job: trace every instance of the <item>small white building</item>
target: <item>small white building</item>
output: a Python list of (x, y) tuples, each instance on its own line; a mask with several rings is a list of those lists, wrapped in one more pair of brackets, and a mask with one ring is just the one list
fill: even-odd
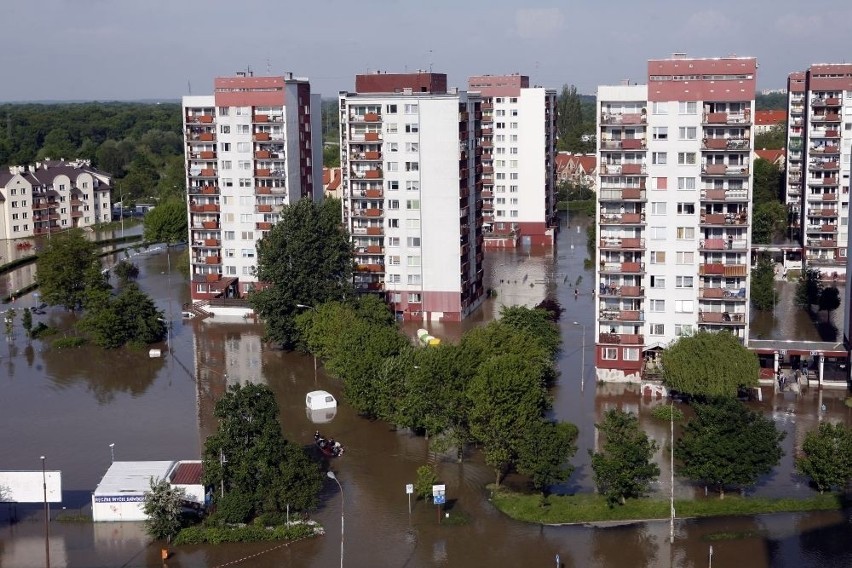
[(201, 484), (201, 461), (124, 461), (113, 462), (92, 495), (93, 522), (144, 521), (147, 517), (143, 510), (144, 495), (150, 488), (150, 480), (168, 479), (172, 485), (186, 489), (187, 501), (204, 504), (204, 490)]

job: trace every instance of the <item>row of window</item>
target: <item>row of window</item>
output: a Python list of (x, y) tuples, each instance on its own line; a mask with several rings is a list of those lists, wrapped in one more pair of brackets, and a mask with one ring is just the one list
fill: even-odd
[(400, 171), (400, 164), (404, 165), (404, 171), (408, 172), (415, 171), (419, 171), (419, 162), (413, 161), (409, 162), (387, 162), (386, 165), (387, 171)]
[[(406, 142), (404, 147), (406, 152), (414, 153), (419, 152), (419, 142)], [(390, 152), (399, 152), (399, 143), (395, 142), (388, 142), (384, 147)]]
[[(676, 259), (675, 264), (680, 265), (693, 265), (695, 262), (695, 252), (691, 251), (679, 251), (675, 253)], [(666, 251), (650, 251), (650, 264), (666, 264)]]
[[(495, 202), (496, 202), (497, 205), (505, 205), (506, 203), (506, 198), (496, 198)], [(519, 198), (510, 198), (509, 200), (509, 204), (512, 205), (517, 205), (519, 200), (517, 199)]]
[[(422, 278), (420, 274), (408, 274), (407, 277), (407, 285), (420, 285), (422, 282)], [(385, 278), (386, 283), (391, 284), (402, 284), (402, 279), (400, 274), (387, 274)]]
[[(421, 237), (407, 237), (407, 247), (421, 247)], [(388, 247), (400, 247), (400, 237), (388, 237), (387, 243)]]
[[(698, 129), (694, 127), (678, 127), (678, 140), (696, 140)], [(653, 127), (652, 132), (652, 139), (658, 141), (664, 141), (668, 140), (668, 127), (664, 126), (659, 127)]]
[[(417, 255), (406, 256), (406, 266), (411, 267), (417, 267), (421, 266), (421, 257)], [(391, 266), (401, 266), (401, 257), (397, 255), (389, 255), (387, 258), (387, 264)]]
[[(690, 324), (675, 324), (674, 327), (675, 336), (687, 336), (693, 334), (693, 326)], [(661, 324), (649, 324), (648, 328), (650, 335), (665, 335), (665, 324)]]
[[(694, 300), (675, 300), (674, 303), (676, 313), (694, 313)], [(648, 300), (649, 312), (666, 312), (666, 299), (650, 299)]]
[[(407, 180), (405, 183), (405, 189), (408, 191), (419, 191), (419, 180)], [(390, 191), (396, 191), (400, 189), (400, 182), (397, 180), (387, 180), (387, 189)]]
[[(409, 303), (421, 303), (422, 297), (420, 293), (407, 293), (407, 299)], [(402, 293), (391, 293), (391, 301), (394, 303), (400, 303), (402, 300)]]
[[(29, 191), (28, 188), (13, 188), (9, 191), (11, 196), (15, 196), (19, 194), (18, 191), (20, 191), (20, 196), (27, 196)], [(58, 191), (66, 191), (66, 184), (58, 184)], [(88, 189), (89, 183), (87, 182), (81, 182), (81, 189)]]
[[(506, 127), (506, 123), (504, 122), (496, 122), (495, 125), (495, 129), (499, 130), (507, 128)], [(512, 129), (518, 129), (518, 123), (516, 122), (510, 122), (509, 124), (509, 128)]]
[[(419, 123), (405, 123), (403, 133), (419, 133)], [(385, 128), (386, 132), (390, 134), (399, 133), (398, 123), (386, 123)]]
[[(507, 148), (503, 147), (496, 147), (494, 152), (498, 155), (501, 155), (506, 153)], [(519, 153), (518, 151), (518, 147), (509, 147), (508, 150), (509, 150), (509, 154), (511, 154), (515, 155)]]
[[(236, 130), (236, 134), (251, 134), (251, 126), (248, 124), (235, 124)], [(220, 125), (219, 130), (221, 134), (231, 134), (231, 125), (224, 125)]]
[[(242, 258), (255, 258), (255, 248), (250, 249), (241, 249), (241, 254)], [(236, 255), (236, 249), (224, 249), (223, 253), (225, 258), (234, 258)]]
[[(498, 193), (505, 193), (506, 191), (506, 186), (504, 185), (496, 185), (495, 188), (495, 192)], [(517, 193), (518, 191), (518, 185), (510, 185), (509, 188), (509, 192), (512, 193)]]
[[(697, 154), (694, 152), (677, 152), (677, 165), (695, 165), (697, 162)], [(657, 165), (664, 165), (668, 164), (668, 152), (652, 152), (652, 164)]]
[[(694, 215), (696, 210), (694, 202), (680, 202), (676, 204), (676, 211), (678, 215)], [(651, 202), (650, 215), (667, 215), (667, 202)]]
[[(406, 200), (406, 210), (420, 210), (420, 200)], [(400, 209), (400, 200), (392, 199), (387, 201), (387, 209), (392, 210), (396, 210)]]
[[(519, 214), (518, 210), (510, 210), (509, 213), (509, 217), (511, 218), (515, 218), (519, 217)], [(496, 210), (495, 213), (497, 217), (505, 217), (506, 215), (506, 211), (504, 210)]]
[[(621, 348), (622, 352), (622, 360), (627, 361), (639, 361), (640, 355), (640, 348)], [(601, 350), (601, 355), (603, 360), (611, 360), (613, 361), (618, 360), (619, 347), (603, 347)]]

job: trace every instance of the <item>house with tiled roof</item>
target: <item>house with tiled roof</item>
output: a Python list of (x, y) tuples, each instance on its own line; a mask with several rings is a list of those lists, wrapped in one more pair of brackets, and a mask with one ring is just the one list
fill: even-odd
[(325, 197), (341, 198), (341, 194), (340, 190), (341, 184), (341, 167), (323, 167), (323, 184), (322, 182)]
[(567, 182), (585, 186), (594, 190), (597, 165), (597, 158), (595, 154), (576, 154), (569, 152), (558, 152), (555, 158), (557, 183), (563, 183)]
[(786, 110), (756, 110), (755, 115), (754, 124), (755, 134), (762, 134), (770, 131), (774, 126), (785, 123), (787, 118), (786, 114)]
[(77, 160), (71, 161), (46, 159), (33, 165), (13, 165), (0, 172), (0, 239), (16, 239), (49, 234), (76, 227), (86, 227), (111, 220), (110, 192), (112, 188), (111, 178), (106, 174), (92, 167), (89, 160)]
[(753, 159), (757, 159), (760, 158), (775, 164), (781, 169), (785, 168), (786, 149), (782, 148), (783, 149), (756, 149), (753, 153)]

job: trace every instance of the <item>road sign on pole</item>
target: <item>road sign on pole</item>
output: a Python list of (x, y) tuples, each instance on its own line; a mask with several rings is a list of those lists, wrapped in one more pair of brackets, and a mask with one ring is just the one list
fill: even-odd
[(411, 496), (414, 492), (414, 485), (412, 484), (407, 484), (406, 487), (406, 493), (408, 497), (408, 508), (409, 518), (411, 514)]
[(446, 488), (444, 484), (440, 485), (433, 485), (433, 500), (436, 505), (443, 505), (445, 502), (445, 494)]

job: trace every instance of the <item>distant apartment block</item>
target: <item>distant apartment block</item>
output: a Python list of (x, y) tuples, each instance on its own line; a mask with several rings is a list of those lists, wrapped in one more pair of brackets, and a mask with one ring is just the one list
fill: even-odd
[(49, 234), (76, 227), (84, 227), (111, 221), (110, 191), (112, 187), (111, 178), (106, 174), (92, 167), (88, 160), (65, 161), (48, 159), (28, 166), (10, 166), (7, 171), (0, 172), (0, 239), (15, 239)]
[(597, 100), (598, 158), (598, 228), (596, 287), (596, 365), (599, 380), (637, 379), (642, 373), (644, 360), (676, 339), (699, 330), (729, 331), (745, 343), (748, 337), (749, 306), (748, 289), (750, 254), (753, 124), (757, 64), (754, 58), (695, 59), (678, 56), (669, 59), (648, 61), (648, 84), (599, 87)]
[(536, 86), (530, 87), (529, 77), (517, 74), (507, 75), (486, 75), (470, 77), (468, 81), (468, 92), (478, 92), (482, 98), (482, 125), (480, 141), (482, 149), (482, 187), (485, 245), (497, 247), (514, 246), (518, 244), (553, 245), (556, 225), (556, 173), (555, 166), (556, 144), (556, 91)]
[(311, 93), (309, 80), (292, 76), (258, 77), (245, 73), (214, 79), (214, 95), (183, 97), (183, 114), (188, 196), (192, 299), (200, 300), (223, 296), (238, 297), (256, 286), (256, 243), (278, 220), (282, 207), (304, 198), (322, 199), (322, 151), (319, 95)]
[(798, 234), (802, 241), (805, 267), (818, 269), (827, 276), (841, 275), (846, 272), (848, 244), (850, 152), (852, 141), (852, 64), (814, 64), (806, 71), (789, 74), (788, 83), (788, 113), (786, 198), (792, 225), (799, 228)]
[(418, 72), (414, 73), (379, 73), (356, 76), (355, 91), (339, 93), (341, 166), (342, 170), (343, 219), (354, 240), (357, 268), (354, 281), (358, 290), (381, 293), (400, 319), (459, 321), (476, 309), (484, 299), (483, 272), (482, 149), (479, 144), (482, 106), (479, 95), (448, 88), (445, 73)]

